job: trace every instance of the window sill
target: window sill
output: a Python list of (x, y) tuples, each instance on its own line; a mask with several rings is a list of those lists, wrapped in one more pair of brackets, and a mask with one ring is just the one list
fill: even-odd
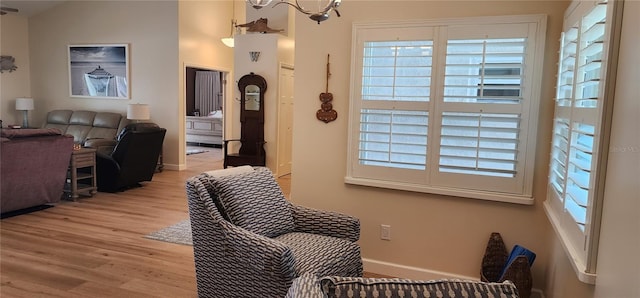
[(433, 187), (422, 185), (369, 179), (357, 178), (347, 176), (344, 183), (358, 185), (383, 188), (416, 192), (452, 196), (474, 199), (518, 204), (525, 205), (534, 205), (534, 198), (527, 196), (521, 196), (503, 193), (478, 191), (476, 190), (457, 189), (437, 187)]
[(560, 219), (547, 200), (543, 204), (545, 212), (554, 230), (560, 241), (564, 250), (567, 255), (579, 281), (588, 284), (595, 285), (596, 281), (596, 274), (586, 272), (586, 266), (580, 258), (578, 253), (574, 247), (570, 245), (569, 237), (562, 228)]

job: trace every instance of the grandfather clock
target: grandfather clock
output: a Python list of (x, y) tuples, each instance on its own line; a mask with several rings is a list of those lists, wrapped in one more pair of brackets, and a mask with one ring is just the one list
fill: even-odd
[[(266, 81), (263, 77), (252, 72), (240, 78), (238, 82), (238, 87), (241, 95), (240, 106), (241, 138), (237, 139), (224, 141), (224, 169), (228, 166), (239, 166), (243, 165), (262, 166), (266, 166), (266, 154), (264, 148), (264, 97), (267, 87)], [(238, 153), (228, 153), (228, 142), (240, 142), (240, 147)]]

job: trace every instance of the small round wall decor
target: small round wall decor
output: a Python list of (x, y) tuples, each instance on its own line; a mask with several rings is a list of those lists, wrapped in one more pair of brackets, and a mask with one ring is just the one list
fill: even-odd
[(12, 72), (18, 68), (15, 64), (15, 58), (12, 56), (1, 55), (3, 56), (0, 56), (0, 73), (3, 73), (6, 69), (7, 71)]

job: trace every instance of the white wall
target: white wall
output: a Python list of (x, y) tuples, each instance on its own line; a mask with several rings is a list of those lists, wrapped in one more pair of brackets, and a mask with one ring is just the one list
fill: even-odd
[[(18, 97), (27, 97), (31, 96), (30, 83), (30, 70), (29, 47), (28, 39), (29, 33), (28, 20), (24, 17), (7, 14), (0, 17), (0, 54), (8, 56), (13, 56), (15, 59), (15, 64), (18, 68), (14, 72), (4, 71), (0, 76), (0, 119), (3, 120), (3, 126), (12, 125), (12, 124), (21, 125), (23, 117), (22, 112), (15, 110), (15, 99)], [(34, 101), (35, 109), (40, 109), (40, 101), (37, 97)], [(34, 119), (32, 111), (29, 111), (29, 118)], [(32, 121), (28, 124), (32, 125)]]
[(595, 297), (609, 298), (616, 297), (640, 297), (640, 217), (638, 213), (640, 209), (640, 123), (640, 84), (640, 59), (638, 55), (640, 48), (640, 36), (637, 31), (640, 26), (640, 1), (625, 1), (622, 33), (619, 57), (620, 61), (617, 78), (608, 162), (599, 251)]
[[(541, 205), (545, 198), (548, 160), (557, 54), (563, 14), (569, 2), (553, 1), (345, 1), (341, 7), (342, 18), (334, 16), (319, 25), (298, 12), (296, 18), (296, 71), (293, 152), (292, 201), (316, 208), (335, 210), (354, 215), (361, 220), (361, 243), (363, 257), (367, 259), (368, 270), (390, 274), (391, 270), (408, 277), (429, 278), (444, 274), (478, 278), (482, 256), (491, 232), (500, 232), (510, 249), (515, 243), (529, 248), (538, 254), (533, 270), (535, 287), (543, 289), (549, 258), (551, 230)], [(373, 21), (520, 14), (548, 14), (548, 22), (542, 88), (542, 94), (534, 184), (535, 205), (528, 206), (349, 185), (343, 182), (346, 170), (351, 39), (351, 24), (356, 21)], [(327, 53), (331, 55), (331, 78), (328, 91), (334, 94), (333, 107), (339, 113), (336, 121), (326, 124), (314, 118), (319, 107), (318, 96), (325, 88), (325, 66)], [(380, 224), (389, 224), (392, 228), (392, 241), (380, 240)]]
[[(232, 5), (235, 5), (236, 18), (244, 19), (244, 1), (180, 1), (179, 6), (179, 47), (180, 63), (178, 67), (179, 78), (178, 82), (179, 86), (179, 119), (178, 128), (179, 158), (179, 169), (186, 169), (185, 148), (186, 144), (185, 133), (185, 75), (184, 71), (186, 66), (217, 70), (229, 73), (227, 87), (227, 101), (224, 105), (225, 109), (234, 103), (233, 99), (237, 88), (233, 78), (234, 49), (225, 46), (220, 39), (229, 36), (231, 23)], [(225, 137), (230, 135), (235, 123), (229, 117), (225, 117)]]
[[(54, 109), (90, 110), (118, 112), (126, 115), (126, 108), (128, 103), (147, 103), (150, 107), (152, 121), (167, 129), (164, 145), (164, 162), (168, 168), (177, 167), (179, 147), (179, 99), (178, 84), (179, 80), (178, 65), (178, 1), (68, 1), (29, 19), (29, 45), (32, 69), (31, 82), (32, 95), (37, 101), (33, 123), (40, 125), (44, 121), (47, 112)], [(129, 44), (131, 100), (71, 98), (69, 94), (67, 44), (117, 44)]]
[[(267, 84), (267, 88), (264, 99), (264, 103), (265, 121), (264, 126), (265, 130), (264, 134), (265, 138), (266, 164), (272, 171), (276, 172), (277, 168), (277, 124), (279, 73), (280, 63), (293, 65), (293, 41), (289, 38), (283, 36), (279, 34), (264, 34), (250, 33), (236, 36), (236, 46), (234, 50), (235, 53), (234, 76), (235, 91), (238, 92), (237, 83), (241, 77), (252, 72), (265, 78)], [(231, 122), (236, 124), (232, 132), (231, 138), (240, 138), (239, 112), (240, 102), (235, 100), (231, 105), (233, 110)], [(258, 61), (254, 62), (250, 60), (250, 51), (259, 51), (260, 55)], [(235, 96), (240, 97), (239, 93)]]

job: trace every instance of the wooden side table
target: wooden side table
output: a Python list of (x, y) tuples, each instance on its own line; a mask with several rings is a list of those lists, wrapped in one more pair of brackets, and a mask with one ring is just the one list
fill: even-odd
[(87, 193), (92, 197), (97, 191), (96, 166), (96, 149), (86, 148), (82, 148), (78, 150), (73, 150), (68, 171), (67, 180), (64, 191), (68, 198), (70, 197), (73, 201), (76, 201), (81, 193)]

